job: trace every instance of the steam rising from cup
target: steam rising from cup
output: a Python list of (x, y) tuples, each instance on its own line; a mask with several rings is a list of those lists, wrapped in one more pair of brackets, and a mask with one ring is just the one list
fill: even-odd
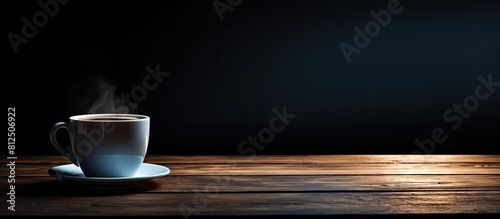
[(134, 103), (127, 99), (125, 95), (116, 95), (116, 83), (112, 80), (102, 75), (100, 75), (69, 85), (65, 96), (67, 105), (72, 114), (76, 114), (89, 113), (93, 114), (98, 113), (120, 113), (124, 114), (131, 113), (136, 113), (138, 110), (138, 104)]

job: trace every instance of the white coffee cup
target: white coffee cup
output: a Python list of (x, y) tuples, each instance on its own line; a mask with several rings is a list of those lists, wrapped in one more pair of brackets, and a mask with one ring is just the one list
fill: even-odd
[[(79, 166), (86, 177), (127, 177), (134, 176), (142, 164), (146, 155), (149, 138), (150, 120), (149, 116), (130, 114), (87, 114), (83, 115), (70, 116), (69, 122), (58, 122), (50, 129), (50, 138), (53, 145), (59, 152), (70, 160), (74, 165)], [(69, 130), (71, 147), (62, 148), (56, 139), (56, 133), (61, 127)]]

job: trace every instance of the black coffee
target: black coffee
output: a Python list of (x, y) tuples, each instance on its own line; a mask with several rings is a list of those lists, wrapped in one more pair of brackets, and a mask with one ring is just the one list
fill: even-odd
[(82, 118), (82, 120), (90, 120), (94, 121), (105, 120), (137, 120), (138, 118), (130, 116), (101, 116), (97, 117), (92, 117)]

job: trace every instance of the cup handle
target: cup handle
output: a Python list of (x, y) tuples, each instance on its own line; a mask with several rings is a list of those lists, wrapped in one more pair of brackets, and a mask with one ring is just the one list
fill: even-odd
[(61, 145), (57, 142), (56, 135), (57, 131), (61, 128), (65, 129), (69, 132), (70, 136), (70, 140), (71, 139), (72, 131), (72, 127), (69, 123), (63, 122), (59, 122), (55, 124), (51, 127), (50, 134), (50, 139), (54, 147), (63, 155), (76, 166), (79, 166), (77, 161), (70, 147), (66, 147), (66, 149), (60, 146)]

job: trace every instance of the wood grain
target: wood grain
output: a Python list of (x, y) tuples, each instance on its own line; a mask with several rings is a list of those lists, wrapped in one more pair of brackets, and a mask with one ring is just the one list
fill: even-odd
[[(452, 163), (448, 164), (442, 163), (418, 164), (368, 164), (364, 163), (340, 164), (319, 163), (311, 164), (248, 164), (244, 163), (242, 164), (165, 164), (171, 171), (171, 175), (367, 175), (396, 174), (400, 175), (417, 174), (446, 174), (450, 175), (479, 174), (496, 174), (500, 173), (500, 163), (491, 163), (487, 164), (475, 163)], [(19, 176), (46, 176), (49, 168), (56, 165), (51, 164), (47, 165), (25, 164), (20, 163), (15, 166)], [(0, 176), (5, 176), (9, 174), (8, 168), (5, 164), (0, 167)]]
[(423, 213), (428, 214), (437, 213), (441, 214), (478, 213), (500, 213), (500, 192), (496, 191), (486, 192), (360, 192), (318, 193), (317, 192), (303, 193), (199, 193), (134, 194), (115, 196), (93, 196), (39, 197), (33, 196), (29, 197), (19, 196), (16, 215), (78, 215), (82, 216), (95, 215), (179, 215), (185, 213), (209, 215), (321, 215), (350, 214), (362, 215), (371, 214), (375, 215), (386, 214), (416, 214)]
[[(155, 179), (143, 184), (144, 188), (141, 192), (148, 193), (190, 193), (198, 191), (203, 191), (223, 193), (234, 192), (323, 192), (346, 191), (458, 191), (500, 191), (500, 175), (380, 175), (366, 176), (350, 175), (330, 176), (326, 175), (294, 176), (204, 176), (167, 176)], [(50, 177), (16, 177), (17, 193), (31, 195), (79, 194), (80, 188), (68, 182), (61, 182), (57, 179)], [(8, 183), (1, 181), (0, 187), (4, 187)]]
[[(258, 156), (251, 158), (240, 156), (148, 156), (146, 162), (164, 165), (171, 169), (171, 175), (150, 180), (135, 188), (118, 190), (100, 190), (83, 188), (71, 183), (59, 181), (46, 173), (50, 167), (68, 163), (62, 156), (19, 156), (16, 162), (16, 213), (5, 210), (0, 211), (0, 215), (65, 215), (70, 216), (105, 215), (159, 215), (184, 216), (184, 214), (221, 216), (226, 215), (260, 216), (265, 215), (349, 215), (353, 216), (418, 215), (422, 216), (449, 214), (470, 214), (475, 217), (500, 213), (500, 155), (352, 155)], [(6, 179), (9, 171), (4, 159), (0, 169), (0, 176)], [(5, 180), (0, 180), (0, 188), (7, 188), (10, 184)]]

